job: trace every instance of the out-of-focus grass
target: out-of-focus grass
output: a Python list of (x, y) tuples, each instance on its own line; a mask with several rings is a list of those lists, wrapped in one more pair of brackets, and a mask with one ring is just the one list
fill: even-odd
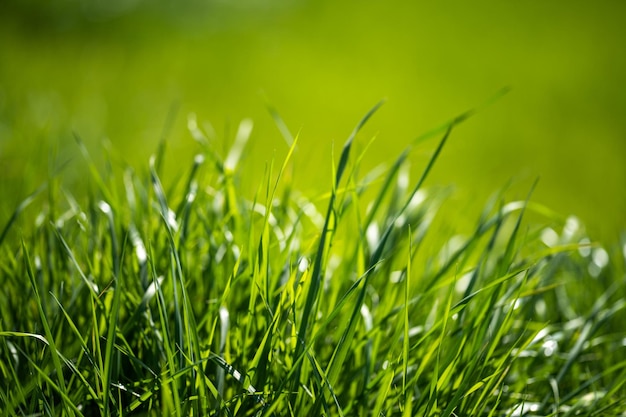
[[(218, 133), (232, 139), (237, 120), (249, 116), (256, 122), (245, 164), (253, 173), (261, 170), (276, 148), (281, 157), (280, 138), (264, 107), (266, 95), (292, 126), (301, 127), (308, 139), (300, 143), (301, 154), (296, 155), (297, 180), (303, 188), (320, 190), (330, 182), (328, 161), (322, 157), (362, 110), (362, 103), (388, 98), (386, 109), (380, 116), (381, 135), (372, 146), (374, 155), (390, 158), (418, 134), (482, 100), (504, 86), (512, 86), (512, 94), (491, 109), (488, 116), (474, 119), (462, 127), (430, 178), (433, 183), (457, 184), (460, 203), (472, 195), (484, 197), (514, 176), (520, 196), (537, 176), (541, 177), (535, 198), (562, 212), (575, 213), (583, 217), (595, 236), (615, 241), (626, 211), (625, 89), (622, 79), (626, 64), (620, 41), (626, 37), (623, 2), (527, 2), (512, 5), (491, 1), (449, 3), (325, 1), (243, 2), (238, 7), (226, 2), (103, 2), (81, 3), (70, 0), (52, 3), (5, 1), (0, 16), (0, 190), (4, 197), (0, 215), (5, 219), (20, 200), (65, 161), (72, 159), (65, 172), (82, 172), (72, 134), (74, 130), (91, 145), (108, 137), (123, 160), (144, 162), (160, 138), (169, 114), (175, 114), (169, 134), (169, 151), (183, 160), (198, 149), (185, 130), (188, 114), (196, 111), (199, 120), (212, 120)], [(365, 157), (364, 166), (376, 164), (376, 159)], [(465, 209), (475, 213), (480, 209), (471, 205)], [(366, 126), (367, 136), (376, 133)]]

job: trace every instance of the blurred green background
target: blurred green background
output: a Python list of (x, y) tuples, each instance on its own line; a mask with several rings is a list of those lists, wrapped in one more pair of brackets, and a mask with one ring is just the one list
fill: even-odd
[[(365, 165), (391, 161), (410, 140), (463, 111), (478, 106), (506, 85), (513, 91), (457, 128), (454, 132), (428, 184), (454, 184), (457, 189), (450, 203), (471, 219), (489, 195), (514, 179), (509, 198), (524, 198), (534, 179), (541, 178), (533, 198), (561, 213), (579, 215), (595, 238), (613, 241), (626, 226), (626, 54), (624, 50), (626, 1), (535, 0), (512, 2), (488, 1), (402, 1), (208, 0), (204, 1), (78, 0), (40, 1), (4, 0), (0, 8), (0, 224), (4, 224), (17, 203), (47, 178), (50, 171), (70, 160), (62, 175), (70, 188), (84, 181), (87, 172), (71, 132), (79, 133), (97, 159), (108, 139), (118, 157), (139, 168), (155, 150), (171, 114), (174, 120), (168, 132), (168, 172), (178, 174), (189, 168), (191, 155), (200, 149), (185, 129), (189, 112), (196, 112), (199, 122), (211, 122), (226, 149), (241, 119), (251, 117), (256, 125), (244, 163), (251, 174), (244, 185), (256, 190), (267, 160), (283, 158), (287, 148), (266, 108), (266, 98), (275, 106), (293, 132), (301, 131), (294, 178), (301, 189), (315, 193), (329, 189), (331, 147), (334, 141), (336, 154), (358, 119), (381, 98), (388, 100), (358, 138), (361, 147), (374, 135), (378, 134)], [(433, 138), (414, 152), (412, 162), (415, 171), (420, 170), (436, 143)]]

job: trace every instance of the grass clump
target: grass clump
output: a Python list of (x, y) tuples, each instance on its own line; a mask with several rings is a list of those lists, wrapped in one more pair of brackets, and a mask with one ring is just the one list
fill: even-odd
[[(162, 146), (145, 173), (109, 167), (102, 173), (92, 168), (93, 187), (84, 198), (75, 198), (54, 180), (19, 206), (0, 236), (0, 405), (1, 415), (165, 415), (288, 416), (321, 415), (424, 416), (623, 415), (626, 408), (626, 342), (623, 256), (592, 243), (575, 217), (562, 220), (528, 200), (505, 203), (500, 194), (487, 204), (472, 233), (464, 237), (446, 235), (434, 225), (446, 192), (422, 186), (453, 128), (465, 115), (428, 134), (442, 137), (420, 179), (412, 186), (407, 169), (411, 146), (388, 168), (359, 176), (360, 155), (352, 155), (355, 136), (377, 106), (355, 127), (334, 167), (330, 193), (317, 199), (299, 193), (284, 176), (298, 142), (273, 112), (291, 148), (279, 168), (270, 162), (253, 199), (246, 198), (238, 187), (239, 164), (253, 125), (244, 120), (228, 155), (221, 157), (191, 118), (190, 134), (204, 146), (183, 179), (163, 184), (159, 175), (165, 153)], [(550, 227), (530, 225), (523, 218), (527, 211), (541, 214)], [(37, 213), (31, 222), (26, 215), (27, 205), (35, 205)], [(21, 232), (16, 231), (19, 216), (24, 217)]]

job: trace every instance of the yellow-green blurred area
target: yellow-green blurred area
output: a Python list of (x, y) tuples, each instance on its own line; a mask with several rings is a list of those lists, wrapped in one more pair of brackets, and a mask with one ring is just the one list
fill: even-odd
[[(256, 123), (244, 159), (244, 185), (254, 191), (261, 183), (266, 165), (274, 157), (280, 164), (288, 149), (266, 107), (267, 101), (276, 108), (293, 133), (300, 132), (294, 172), (296, 186), (314, 195), (330, 189), (332, 143), (337, 158), (343, 143), (358, 120), (383, 97), (387, 101), (357, 138), (357, 152), (376, 134), (363, 169), (393, 160), (412, 139), (466, 110), (479, 106), (505, 86), (512, 91), (456, 128), (426, 185), (452, 184), (457, 189), (448, 203), (472, 221), (487, 197), (513, 179), (507, 198), (524, 198), (535, 178), (540, 177), (533, 199), (565, 215), (574, 213), (586, 223), (593, 237), (613, 241), (626, 225), (626, 23), (626, 1), (533, 0), (512, 2), (492, 1), (358, 1), (252, 0), (160, 1), (86, 0), (42, 1), (4, 0), (0, 8), (0, 221), (3, 225), (17, 204), (59, 167), (69, 190), (85, 182), (89, 172), (73, 137), (74, 132), (83, 139), (95, 160), (100, 160), (110, 140), (114, 163), (124, 161), (138, 168), (144, 166), (166, 131), (168, 147), (166, 172), (173, 176), (186, 172), (200, 148), (187, 131), (188, 114), (195, 113), (200, 125), (210, 122), (216, 131), (218, 150), (227, 150), (243, 117)], [(415, 180), (436, 145), (435, 137), (421, 144), (410, 156)]]

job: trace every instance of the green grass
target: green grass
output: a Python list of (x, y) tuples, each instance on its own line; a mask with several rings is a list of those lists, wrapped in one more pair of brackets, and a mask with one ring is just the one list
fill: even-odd
[[(576, 217), (563, 218), (528, 199), (507, 202), (503, 192), (496, 193), (475, 223), (474, 231), (462, 237), (451, 230), (454, 219), (440, 217), (449, 190), (423, 184), (454, 128), (468, 113), (414, 141), (389, 167), (362, 174), (354, 143), (361, 140), (359, 129), (377, 109), (376, 105), (359, 123), (342, 148), (327, 195), (307, 196), (293, 189), (291, 158), (299, 143), (273, 109), (272, 113), (290, 148), (283, 162), (271, 161), (257, 178), (258, 190), (252, 198), (241, 193), (239, 170), (253, 124), (241, 122), (231, 149), (224, 157), (192, 119), (188, 129), (204, 150), (178, 179), (160, 178), (167, 155), (163, 143), (147, 168), (137, 171), (111, 157), (101, 173), (92, 162), (88, 192), (74, 196), (55, 176), (20, 205), (0, 233), (0, 415), (289, 416), (326, 415), (419, 416), (626, 415), (626, 351), (624, 250), (593, 243)], [(411, 152), (425, 137), (440, 136), (439, 143), (416, 183), (408, 177)], [(77, 141), (90, 162), (86, 147)]]

